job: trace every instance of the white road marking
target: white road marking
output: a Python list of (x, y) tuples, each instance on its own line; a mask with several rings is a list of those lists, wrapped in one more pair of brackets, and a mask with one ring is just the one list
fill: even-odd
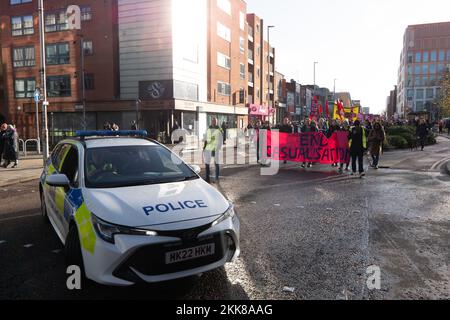
[(6, 241), (4, 240), (0, 240), (0, 245), (6, 243)]
[(30, 248), (34, 246), (34, 244), (27, 244), (22, 247), (26, 248)]
[(40, 216), (40, 214), (33, 214), (31, 215), (27, 215), (15, 217), (7, 218), (0, 219), (0, 222), (15, 220), (21, 219), (23, 218), (27, 218), (31, 217)]
[(58, 249), (57, 250), (53, 250), (52, 253), (57, 254), (58, 254), (63, 250)]

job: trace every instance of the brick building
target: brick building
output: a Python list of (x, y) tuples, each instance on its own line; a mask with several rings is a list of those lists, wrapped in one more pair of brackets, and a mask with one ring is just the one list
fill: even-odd
[[(83, 120), (81, 107), (83, 104), (82, 91), (81, 45), (83, 41), (85, 60), (85, 86), (87, 121), (87, 127), (92, 128), (100, 127), (104, 117), (103, 111), (116, 110), (126, 110), (128, 106), (119, 100), (117, 16), (116, 0), (95, 1), (83, 0), (64, 1), (48, 0), (44, 1), (48, 99), (50, 103), (49, 110), (49, 124), (51, 131), (79, 129)], [(40, 58), (38, 4), (36, 0), (22, 1), (12, 5), (10, 1), (0, 1), (1, 48), (3, 80), (5, 91), (4, 105), (2, 112), (9, 122), (16, 124), (22, 137), (27, 138), (35, 138), (35, 104), (32, 96), (36, 87), (41, 87), (40, 68)], [(68, 4), (80, 5), (82, 12), (82, 31), (69, 30), (65, 12)]]
[(446, 66), (450, 64), (450, 22), (438, 23), (408, 26), (404, 34), (403, 49), (400, 58), (400, 66), (398, 71), (397, 100), (397, 107), (399, 115), (403, 118), (409, 115), (413, 116), (420, 113), (428, 114), (431, 119), (436, 120), (438, 113), (437, 98), (440, 94), (440, 81), (446, 69)]

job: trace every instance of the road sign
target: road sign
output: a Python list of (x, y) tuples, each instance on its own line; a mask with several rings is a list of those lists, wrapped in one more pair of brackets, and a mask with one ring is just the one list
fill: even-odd
[(40, 100), (41, 97), (39, 89), (38, 91), (37, 89), (34, 93), (34, 100), (36, 103), (40, 102), (41, 98)]

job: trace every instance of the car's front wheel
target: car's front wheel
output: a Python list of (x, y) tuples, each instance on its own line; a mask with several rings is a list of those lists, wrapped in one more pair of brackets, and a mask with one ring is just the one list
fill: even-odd
[(75, 223), (70, 226), (65, 245), (64, 249), (65, 261), (67, 266), (74, 266), (72, 265), (78, 266), (81, 270), (84, 276), (84, 265), (83, 261), (81, 248), (79, 236), (77, 227)]
[(40, 194), (41, 198), (41, 215), (44, 221), (48, 223), (49, 221), (46, 205), (45, 200), (44, 192), (42, 190)]

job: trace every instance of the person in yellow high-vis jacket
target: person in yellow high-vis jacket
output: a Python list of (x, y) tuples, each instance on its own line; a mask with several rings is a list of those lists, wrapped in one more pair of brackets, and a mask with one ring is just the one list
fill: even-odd
[(362, 127), (360, 121), (358, 120), (354, 122), (354, 127), (351, 128), (349, 135), (349, 141), (350, 151), (352, 163), (352, 175), (355, 175), (357, 171), (356, 161), (358, 160), (358, 165), (359, 173), (361, 178), (365, 176), (364, 163), (364, 153), (367, 148), (367, 137), (366, 128)]
[(219, 182), (220, 172), (221, 156), (220, 152), (222, 148), (223, 144), (223, 133), (222, 129), (218, 126), (218, 122), (217, 118), (213, 118), (211, 124), (206, 133), (203, 151), (206, 170), (206, 174), (205, 181), (210, 183), (210, 164), (213, 157), (215, 162), (215, 181)]

